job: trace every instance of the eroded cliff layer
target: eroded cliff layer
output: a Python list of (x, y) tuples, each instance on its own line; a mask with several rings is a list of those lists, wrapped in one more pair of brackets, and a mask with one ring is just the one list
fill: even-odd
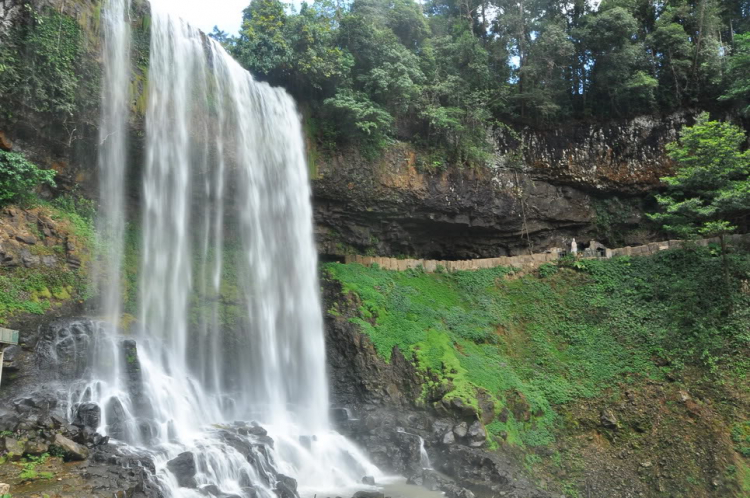
[(486, 168), (476, 169), (447, 168), (437, 171), (426, 164), (426, 155), (405, 144), (394, 145), (375, 160), (365, 160), (357, 150), (345, 150), (320, 158), (314, 162), (314, 188), (318, 242), (322, 253), (332, 255), (352, 253), (456, 259), (512, 255), (564, 246), (573, 238), (605, 240), (608, 244), (646, 242), (652, 236), (642, 225), (642, 211), (651, 191), (659, 187), (659, 178), (669, 173), (671, 165), (663, 146), (676, 138), (679, 129), (691, 120), (689, 112), (662, 117), (643, 117), (621, 122), (572, 124), (555, 130), (498, 131), (495, 135), (496, 151)]

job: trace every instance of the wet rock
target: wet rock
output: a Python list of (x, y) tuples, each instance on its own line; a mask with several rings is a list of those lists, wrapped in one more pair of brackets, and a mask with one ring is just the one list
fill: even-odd
[(52, 393), (37, 391), (27, 397), (16, 400), (14, 404), (15, 409), (20, 413), (28, 413), (33, 411), (40, 412), (48, 412), (56, 407), (58, 403), (57, 399)]
[[(249, 427), (243, 427), (238, 429), (238, 433), (242, 435), (250, 435), (255, 436), (261, 438), (266, 437), (268, 433), (266, 429), (258, 425), (254, 425)], [(302, 442), (302, 438), (307, 437), (309, 438), (309, 436), (300, 436), (300, 442)]]
[(384, 498), (384, 493), (380, 491), (367, 491), (363, 490), (356, 492), (353, 496), (353, 498)]
[(26, 441), (24, 448), (24, 454), (36, 456), (41, 455), (48, 452), (50, 446), (46, 443), (37, 439)]
[(486, 440), (486, 432), (484, 427), (482, 423), (477, 420), (469, 427), (468, 434), (472, 439), (477, 440)]
[(330, 410), (330, 415), (331, 419), (335, 422), (343, 422), (349, 420), (349, 414), (345, 408), (334, 408)]
[(197, 470), (193, 453), (191, 452), (183, 452), (173, 459), (167, 462), (167, 467), (174, 476), (179, 486), (187, 488), (197, 488), (197, 483), (195, 477)]
[(407, 484), (411, 485), (422, 486), (423, 486), (424, 482), (424, 478), (423, 473), (420, 472), (420, 473), (413, 475), (408, 478), (407, 479)]
[(113, 437), (117, 439), (124, 440), (126, 439), (126, 416), (125, 411), (119, 398), (113, 397), (106, 403), (105, 410), (106, 418), (109, 423), (106, 430)]
[(446, 445), (454, 444), (455, 442), (455, 437), (453, 431), (451, 430), (444, 435), (442, 439), (442, 443)]
[(11, 460), (20, 460), (24, 452), (24, 447), (17, 439), (9, 437), (2, 438), (2, 446), (7, 453)]
[(67, 460), (84, 460), (88, 458), (89, 454), (89, 450), (84, 446), (80, 445), (60, 434), (55, 435), (54, 444), (62, 449)]
[[(0, 432), (13, 432), (21, 420), (18, 414), (10, 412), (0, 411)], [(0, 439), (0, 450), (2, 447), (2, 439)]]
[(53, 424), (53, 428), (56, 429), (62, 429), (67, 428), (68, 424), (66, 420), (62, 417), (56, 414), (52, 414), (51, 416), (50, 414), (50, 419)]
[(298, 498), (297, 488), (297, 484), (296, 480), (288, 476), (281, 474), (277, 475), (276, 489), (275, 490), (279, 498)]
[(94, 430), (98, 428), (101, 421), (101, 409), (97, 403), (83, 403), (78, 406), (73, 422), (73, 424), (83, 428), (90, 428)]
[(215, 485), (211, 484), (209, 485), (205, 485), (200, 487), (199, 490), (204, 494), (210, 496), (218, 496), (222, 493), (220, 489)]
[(39, 416), (34, 414), (26, 414), (15, 427), (15, 431), (29, 431), (33, 430), (37, 427), (39, 420)]
[(362, 483), (367, 485), (371, 485), (374, 486), (375, 484), (375, 480), (373, 476), (364, 476), (362, 479)]
[(601, 411), (600, 417), (600, 421), (602, 425), (606, 428), (611, 429), (616, 429), (620, 426), (618, 420), (612, 411), (608, 409), (605, 409)]
[(461, 422), (461, 423), (454, 426), (453, 431), (453, 432), (457, 438), (465, 438), (468, 432), (468, 426), (466, 422)]

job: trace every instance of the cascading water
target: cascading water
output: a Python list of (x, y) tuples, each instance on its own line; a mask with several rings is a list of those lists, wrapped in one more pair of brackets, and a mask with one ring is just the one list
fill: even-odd
[(95, 266), (95, 281), (100, 295), (100, 309), (106, 318), (115, 322), (119, 319), (122, 299), (120, 279), (123, 256), (125, 225), (125, 174), (127, 163), (127, 140), (129, 107), (128, 102), (130, 79), (129, 63), (131, 38), (130, 25), (126, 20), (130, 10), (130, 0), (109, 0), (107, 8), (102, 11), (104, 38), (104, 70), (102, 90), (102, 112), (100, 125), (99, 166), (99, 185), (101, 200), (97, 224), (97, 232), (100, 238), (100, 246), (104, 248), (103, 254)]
[[(76, 332), (61, 331), (55, 346), (66, 345), (88, 358), (83, 384), (78, 384), (70, 394), (71, 417), (79, 402), (94, 402), (103, 409), (99, 431), (152, 454), (165, 495), (189, 497), (217, 491), (243, 496), (276, 497), (280, 487), (290, 488), (286, 475), (297, 480), (302, 495), (360, 487), (362, 475), (382, 476), (354, 445), (329, 428), (324, 345), (308, 181), (300, 122), (293, 100), (283, 91), (255, 81), (217, 44), (166, 11), (155, 1), (152, 10), (145, 166), (143, 170), (142, 233), (138, 317), (134, 340), (116, 334), (122, 303), (119, 287), (125, 214), (124, 193), (128, 81), (129, 64), (128, 0), (110, 0), (105, 9), (106, 68), (102, 120), (102, 226), (111, 227), (108, 238), (114, 241), (102, 261), (101, 310), (110, 323), (97, 322)], [(189, 477), (177, 468), (186, 461), (196, 467)]]
[(397, 432), (409, 435), (414, 437), (418, 439), (419, 447), (420, 465), (423, 470), (432, 470), (432, 465), (428, 454), (425, 448), (424, 440), (421, 436), (412, 433), (406, 432), (402, 427), (397, 428)]
[(71, 418), (75, 407), (83, 403), (94, 403), (104, 409), (99, 430), (120, 437), (135, 434), (136, 430), (132, 406), (132, 399), (128, 391), (128, 376), (125, 351), (132, 342), (124, 343), (116, 332), (121, 312), (122, 298), (120, 281), (123, 257), (125, 226), (125, 185), (127, 161), (127, 143), (129, 102), (131, 32), (129, 22), (130, 0), (109, 0), (102, 14), (104, 42), (103, 75), (98, 163), (101, 201), (96, 222), (100, 255), (94, 265), (94, 283), (99, 292), (98, 308), (104, 320), (72, 331), (63, 329), (56, 342), (56, 349), (74, 347), (83, 358), (76, 360), (82, 369), (68, 393), (68, 411)]

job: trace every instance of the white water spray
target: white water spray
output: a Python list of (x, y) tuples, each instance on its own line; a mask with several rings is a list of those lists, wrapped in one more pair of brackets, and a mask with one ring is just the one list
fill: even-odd
[(98, 158), (100, 195), (101, 199), (97, 221), (97, 231), (103, 252), (95, 267), (95, 282), (99, 290), (100, 308), (106, 318), (115, 321), (119, 319), (122, 298), (120, 280), (124, 244), (125, 222), (125, 173), (127, 165), (128, 102), (130, 78), (130, 27), (126, 19), (129, 15), (130, 0), (109, 0), (102, 14), (104, 41), (102, 108), (99, 136), (100, 141)]
[[(142, 206), (142, 236), (137, 343), (115, 335), (110, 327), (102, 326), (94, 342), (106, 352), (94, 356), (101, 365), (90, 370), (89, 383), (76, 391), (69, 404), (90, 400), (100, 405), (104, 413), (100, 431), (152, 453), (164, 492), (173, 497), (206, 496), (200, 489), (216, 485), (223, 493), (274, 498), (279, 473), (296, 478), (301, 494), (342, 493), (360, 486), (362, 475), (383, 476), (353, 444), (330, 429), (322, 318), (319, 297), (308, 179), (300, 121), (293, 100), (283, 91), (255, 81), (217, 44), (166, 11), (156, 1), (152, 13), (148, 100)], [(102, 156), (102, 194), (119, 199), (102, 213), (116, 228), (118, 247), (105, 259), (109, 278), (102, 291), (102, 311), (114, 322), (120, 317), (122, 297), (119, 292), (124, 226), (125, 123), (108, 125), (114, 114), (105, 107), (102, 124), (123, 138), (119, 143), (109, 133)], [(106, 92), (128, 95), (121, 87), (129, 72), (129, 43), (118, 43), (107, 50), (108, 64), (122, 66), (105, 71)], [(110, 0), (104, 35), (114, 41), (128, 37), (126, 0)], [(198, 470), (190, 484), (171, 472), (169, 461), (188, 451)], [(258, 421), (268, 432), (273, 444), (257, 428), (234, 420)], [(236, 315), (231, 324), (225, 317), (230, 309)]]

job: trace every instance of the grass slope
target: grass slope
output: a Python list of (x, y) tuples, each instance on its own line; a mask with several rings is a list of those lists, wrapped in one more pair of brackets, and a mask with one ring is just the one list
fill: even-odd
[(479, 401), (490, 397), (497, 415), (487, 426), (490, 447), (502, 440), (525, 447), (552, 444), (558, 417), (555, 407), (579, 399), (593, 397), (607, 388), (649, 377), (659, 379), (689, 364), (699, 363), (714, 371), (745, 379), (749, 367), (747, 349), (750, 342), (750, 291), (746, 288), (750, 270), (750, 255), (737, 253), (730, 257), (732, 280), (727, 290), (720, 260), (714, 248), (688, 250), (668, 251), (649, 257), (562, 262), (560, 266), (544, 265), (535, 275), (515, 276), (510, 269), (500, 268), (466, 272), (428, 274), (418, 270), (396, 272), (356, 265), (326, 264), (327, 277), (342, 282), (345, 293), (353, 293), (361, 303), (360, 317), (352, 318), (372, 340), (379, 354), (388, 362), (393, 347), (397, 347), (413, 360), (425, 381), (421, 403), (451, 402), (457, 398), (480, 414), (488, 405)]

